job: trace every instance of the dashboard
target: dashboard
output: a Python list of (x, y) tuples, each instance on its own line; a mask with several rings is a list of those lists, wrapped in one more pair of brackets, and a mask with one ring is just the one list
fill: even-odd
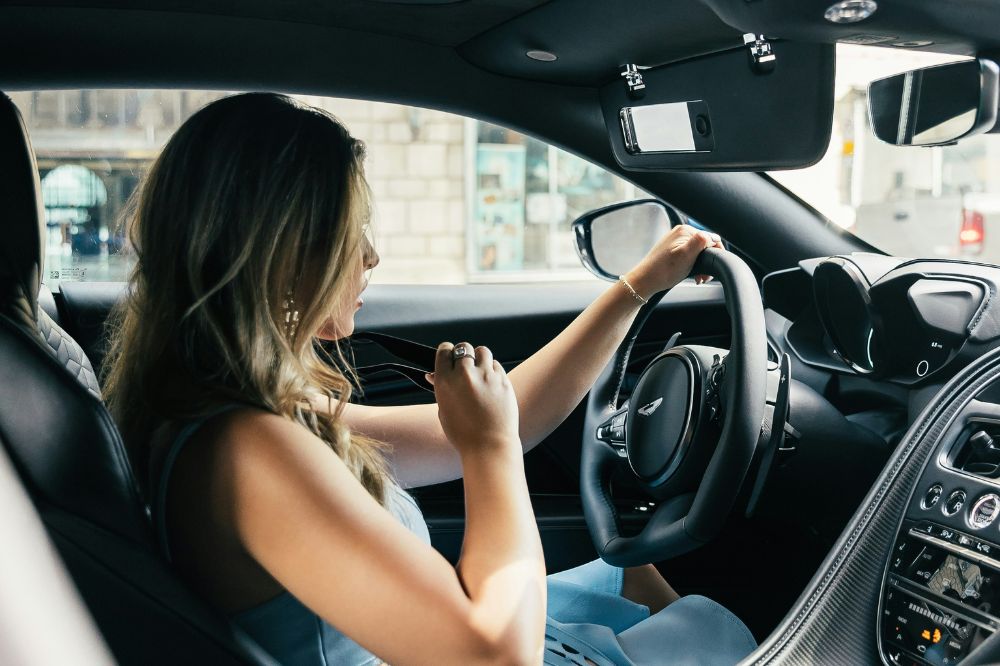
[[(830, 616), (842, 620), (850, 635), (867, 637), (853, 646), (827, 644), (824, 659), (839, 650), (852, 655), (841, 663), (881, 661), (885, 665), (951, 666), (988, 651), (995, 658), (1000, 644), (1000, 380), (1000, 307), (995, 296), (1000, 285), (1000, 267), (956, 260), (894, 258), (872, 253), (806, 259), (795, 268), (766, 275), (762, 286), (770, 344), (824, 377), (851, 376), (874, 392), (886, 390), (905, 404), (906, 435), (893, 442), (888, 463), (846, 532), (849, 536), (826, 564), (830, 570), (855, 568), (851, 574), (840, 574), (841, 593), (829, 593), (835, 603), (804, 595), (815, 608), (828, 604)], [(794, 643), (817, 629), (789, 629), (784, 639)], [(815, 657), (818, 643), (810, 643), (810, 657)], [(813, 580), (833, 580), (828, 571)], [(835, 400), (836, 389), (823, 392)]]
[(799, 267), (767, 275), (762, 290), (766, 306), (786, 319), (781, 331), (769, 331), (769, 335), (783, 338), (779, 347), (789, 349), (801, 363), (820, 369), (865, 376), (906, 386), (942, 381), (1000, 341), (1000, 309), (994, 297), (1000, 284), (1000, 267), (952, 260), (909, 260), (873, 254), (853, 254), (801, 261)]

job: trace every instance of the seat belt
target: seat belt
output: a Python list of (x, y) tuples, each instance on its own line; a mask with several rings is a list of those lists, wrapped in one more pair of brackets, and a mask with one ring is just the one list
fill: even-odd
[(356, 368), (357, 374), (364, 379), (388, 372), (393, 372), (401, 375), (409, 380), (419, 388), (434, 393), (434, 386), (424, 378), (424, 373), (433, 373), (435, 365), (437, 349), (433, 347), (391, 335), (369, 331), (360, 331), (353, 334), (350, 338), (351, 343), (376, 344), (396, 357), (412, 364), (389, 362), (370, 365)]

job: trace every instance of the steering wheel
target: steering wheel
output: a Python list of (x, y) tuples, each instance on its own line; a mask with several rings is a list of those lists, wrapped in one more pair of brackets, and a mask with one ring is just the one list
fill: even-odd
[[(665, 292), (655, 295), (643, 306), (620, 347), (589, 392), (581, 455), (581, 494), (586, 522), (598, 554), (611, 565), (627, 567), (660, 561), (694, 549), (714, 538), (721, 530), (740, 491), (761, 434), (767, 387), (767, 346), (762, 301), (756, 279), (749, 267), (733, 253), (709, 248), (700, 254), (691, 273), (711, 275), (724, 286), (726, 307), (731, 321), (731, 346), (730, 350), (694, 345), (675, 346), (656, 356), (642, 372), (628, 400), (621, 407), (617, 404), (631, 349), (643, 324)], [(644, 528), (636, 535), (624, 536), (610, 492), (612, 476), (617, 470), (632, 476), (649, 495), (660, 500)]]

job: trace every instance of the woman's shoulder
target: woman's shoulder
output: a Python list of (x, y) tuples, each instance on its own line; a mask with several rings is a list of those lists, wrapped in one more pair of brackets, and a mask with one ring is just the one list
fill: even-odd
[[(190, 453), (180, 456), (182, 450), (186, 452), (193, 449), (203, 452), (210, 448), (214, 450), (219, 443), (246, 440), (247, 434), (269, 427), (272, 420), (282, 418), (259, 407), (242, 403), (226, 403), (217, 406), (198, 416), (163, 419), (157, 423), (151, 431), (148, 443), (148, 453), (146, 475), (148, 488), (153, 489), (160, 485), (165, 472), (169, 474), (179, 459), (193, 457)], [(192, 442), (196, 442), (197, 446), (191, 446)]]
[(163, 459), (169, 451), (189, 439), (197, 437), (202, 433), (211, 430), (218, 434), (232, 428), (233, 426), (259, 422), (267, 417), (278, 417), (271, 412), (249, 404), (232, 402), (221, 404), (211, 408), (199, 415), (184, 417), (179, 416), (159, 420), (150, 431), (149, 445), (152, 452), (151, 460)]
[(209, 485), (238, 482), (251, 483), (292, 476), (300, 478), (321, 466), (346, 467), (339, 456), (332, 455), (328, 445), (304, 425), (288, 417), (252, 405), (238, 404), (216, 412), (207, 417), (175, 426), (171, 434), (173, 445), (170, 449), (182, 446), (185, 450), (183, 463), (178, 459), (178, 467), (195, 468)]

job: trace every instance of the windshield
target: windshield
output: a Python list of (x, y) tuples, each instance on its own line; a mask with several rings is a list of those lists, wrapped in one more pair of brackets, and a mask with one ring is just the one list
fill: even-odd
[(821, 161), (810, 168), (768, 174), (843, 228), (889, 254), (904, 257), (955, 257), (1000, 264), (1000, 135), (980, 135), (961, 140), (957, 145), (926, 148), (892, 146), (878, 141), (871, 132), (866, 107), (867, 83), (899, 72), (962, 59), (954, 56), (868, 46), (838, 45), (834, 119), (830, 147)]

